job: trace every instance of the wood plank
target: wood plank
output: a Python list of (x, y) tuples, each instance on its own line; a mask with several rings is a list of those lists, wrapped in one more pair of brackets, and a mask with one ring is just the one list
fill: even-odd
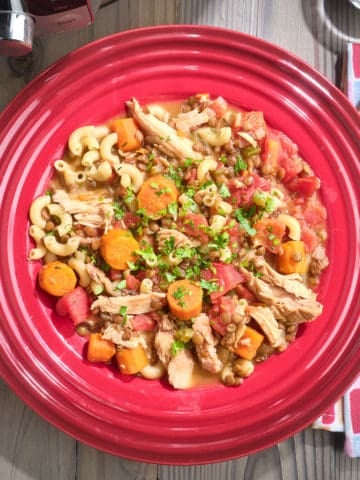
[(210, 465), (181, 467), (159, 466), (158, 480), (231, 480), (235, 479), (250, 480), (258, 479), (271, 480), (354, 480), (360, 478), (360, 459), (351, 459), (343, 454), (343, 435), (334, 433), (307, 429), (278, 445), (253, 455), (235, 460)]
[(76, 480), (112, 480), (116, 478), (123, 480), (157, 480), (157, 465), (153, 465), (121, 458), (107, 454), (85, 445), (79, 442), (77, 453), (77, 471)]
[(41, 418), (30, 409), (0, 380), (0, 480), (33, 480), (37, 479), (66, 480), (75, 479), (76, 465), (76, 441), (57, 429)]

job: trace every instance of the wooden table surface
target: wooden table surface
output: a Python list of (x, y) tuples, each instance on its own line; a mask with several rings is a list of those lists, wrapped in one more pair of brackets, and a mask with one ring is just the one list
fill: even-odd
[[(360, 459), (351, 459), (343, 453), (344, 435), (308, 428), (278, 445), (257, 454), (231, 461), (209, 465), (183, 467), (146, 464), (115, 457), (96, 450), (76, 441), (49, 424), (33, 412), (0, 380), (0, 480), (143, 480), (225, 480), (229, 479), (294, 480), (351, 480), (360, 479)], [(0, 57), (0, 110), (4, 108), (32, 77), (65, 54), (95, 39), (113, 33), (142, 26), (165, 24), (201, 24), (225, 27), (248, 33), (263, 38), (291, 51), (312, 65), (334, 83), (338, 83), (342, 49), (347, 41), (360, 41), (360, 13), (346, 0), (117, 0), (100, 9), (93, 25), (78, 31), (59, 35), (51, 35), (37, 39), (34, 59), (31, 63), (15, 62), (10, 69), (7, 57)]]

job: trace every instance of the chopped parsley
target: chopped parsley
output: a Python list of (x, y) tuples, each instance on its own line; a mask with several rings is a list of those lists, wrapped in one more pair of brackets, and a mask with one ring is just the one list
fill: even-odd
[(181, 168), (174, 168), (173, 165), (170, 164), (169, 166), (169, 170), (167, 174), (174, 182), (176, 186), (176, 187), (181, 188), (182, 186), (182, 172)]
[(190, 294), (188, 293), (190, 292), (183, 287), (179, 287), (174, 291), (173, 296), (176, 300), (183, 299), (186, 295)]
[(275, 199), (271, 196), (260, 190), (257, 190), (253, 195), (253, 202), (258, 206), (263, 208), (263, 209), (266, 213), (270, 213), (274, 212), (275, 209), (276, 211), (276, 204)]
[(129, 187), (127, 187), (126, 193), (124, 197), (124, 202), (127, 203), (131, 203), (135, 198), (135, 196), (131, 188)]
[(113, 206), (114, 216), (115, 219), (118, 220), (122, 219), (123, 218), (125, 214), (124, 209), (119, 202), (114, 202), (112, 206)]
[(115, 290), (121, 290), (125, 288), (126, 286), (126, 280), (122, 280), (118, 282), (117, 283), (115, 286)]
[(171, 283), (176, 280), (177, 276), (174, 274), (170, 272), (165, 272), (163, 275), (165, 279), (168, 283)]
[(236, 162), (234, 168), (234, 172), (237, 174), (242, 171), (243, 171), (247, 169), (247, 162), (239, 155), (238, 157), (237, 155)]
[(175, 238), (172, 236), (168, 237), (170, 238), (165, 239), (164, 244), (162, 248), (162, 252), (166, 255), (168, 255), (172, 252), (174, 251), (175, 245)]
[(171, 352), (172, 356), (176, 356), (180, 351), (185, 349), (185, 343), (180, 340), (175, 340), (171, 345)]
[(138, 250), (135, 251), (136, 255), (137, 255), (141, 258), (149, 265), (156, 265), (157, 263), (157, 256), (154, 251), (151, 245), (147, 245), (142, 248)]
[(119, 315), (123, 318), (122, 325), (124, 326), (126, 323), (128, 319), (127, 314), (127, 307), (125, 306), (121, 306), (119, 310)]
[(195, 161), (191, 158), (186, 158), (183, 163), (185, 167), (190, 167), (194, 162)]
[(228, 232), (224, 232), (217, 234), (213, 239), (211, 243), (209, 243), (209, 248), (214, 249), (223, 248), (227, 246), (229, 242), (230, 236)]
[(179, 287), (174, 291), (173, 296), (177, 301), (178, 305), (183, 308), (185, 307), (185, 303), (184, 300), (185, 296), (188, 296), (192, 294), (192, 292), (191, 291), (186, 289), (183, 287)]
[(221, 197), (225, 199), (225, 198), (229, 198), (231, 195), (229, 190), (226, 184), (222, 184), (219, 189), (218, 191)]
[(111, 269), (110, 265), (103, 260), (102, 259), (100, 266), (101, 270), (102, 270), (106, 273), (108, 273)]
[(196, 249), (187, 245), (186, 245), (182, 247), (178, 247), (174, 252), (175, 257), (179, 258), (180, 259), (184, 259), (193, 258), (196, 253)]
[(168, 212), (173, 218), (175, 220), (177, 219), (178, 211), (178, 206), (177, 202), (170, 202), (167, 207)]
[(248, 218), (247, 219), (248, 214), (244, 210), (243, 208), (239, 208), (235, 210), (234, 215), (236, 219), (244, 230), (245, 230), (248, 235), (253, 236), (256, 234), (256, 230), (252, 227)]
[(205, 290), (209, 293), (217, 291), (219, 288), (219, 286), (216, 280), (208, 281), (204, 279), (202, 279), (201, 278), (200, 283), (201, 288)]

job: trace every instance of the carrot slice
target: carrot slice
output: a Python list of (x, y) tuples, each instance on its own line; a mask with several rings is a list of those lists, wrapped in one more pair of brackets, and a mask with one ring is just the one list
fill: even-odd
[(72, 291), (75, 287), (77, 283), (77, 278), (73, 269), (63, 262), (57, 261), (53, 261), (42, 266), (39, 272), (38, 277), (40, 287), (47, 292), (52, 295), (60, 297)]
[(185, 321), (197, 316), (201, 313), (202, 309), (203, 292), (200, 286), (189, 280), (185, 279), (173, 282), (169, 287), (167, 294), (167, 299), (171, 313), (179, 319)]
[(132, 349), (128, 348), (123, 348), (116, 352), (116, 360), (121, 373), (128, 374), (136, 374), (146, 366), (149, 362), (148, 358), (145, 351), (143, 347), (140, 345)]
[(153, 218), (156, 219), (167, 213), (167, 209), (170, 204), (177, 201), (178, 194), (178, 190), (174, 182), (170, 179), (160, 174), (158, 174), (148, 178), (143, 184), (140, 189), (137, 197), (139, 209), (144, 211), (144, 213)]
[(106, 363), (110, 362), (112, 358), (116, 352), (115, 344), (109, 340), (103, 339), (101, 333), (90, 333), (89, 340), (87, 352), (87, 360), (91, 362), (102, 362)]
[(278, 271), (284, 274), (298, 273), (302, 274), (307, 272), (307, 264), (305, 248), (304, 242), (300, 240), (293, 240), (283, 243), (282, 244), (282, 254), (278, 255), (277, 260), (277, 265)]
[(119, 270), (124, 270), (128, 269), (128, 262), (133, 262), (136, 258), (134, 252), (140, 248), (138, 243), (129, 231), (121, 229), (112, 229), (101, 237), (100, 246), (100, 252), (107, 264), (114, 269)]
[(254, 358), (256, 354), (258, 349), (264, 340), (264, 336), (254, 329), (250, 327), (246, 327), (245, 331), (238, 344), (238, 345), (234, 351), (238, 355), (245, 359), (250, 360)]
[(125, 152), (133, 151), (139, 149), (142, 143), (142, 134), (133, 118), (118, 118), (112, 122), (111, 127), (113, 131), (117, 133), (118, 137), (118, 148)]

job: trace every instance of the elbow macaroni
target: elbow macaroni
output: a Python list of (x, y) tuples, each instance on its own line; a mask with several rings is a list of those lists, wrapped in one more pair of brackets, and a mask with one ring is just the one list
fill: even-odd
[(84, 126), (77, 129), (72, 132), (69, 138), (68, 145), (70, 152), (75, 156), (81, 156), (83, 152), (84, 146), (83, 142), (85, 138), (93, 137), (96, 141), (95, 133), (96, 131), (94, 126)]
[(299, 221), (294, 217), (290, 215), (284, 214), (280, 214), (276, 219), (288, 228), (288, 236), (293, 240), (300, 240), (301, 238), (301, 229)]
[[(91, 279), (87, 270), (86, 264), (82, 258), (71, 257), (68, 262), (68, 265), (75, 271), (79, 278), (79, 283), (82, 287), (86, 288), (90, 285)], [(76, 251), (75, 254), (77, 253)]]
[(107, 182), (112, 177), (113, 173), (112, 167), (109, 161), (104, 161), (100, 163), (98, 167), (97, 167), (93, 165), (86, 173), (88, 177), (98, 182)]
[(29, 260), (38, 260), (42, 258), (46, 255), (47, 251), (45, 247), (40, 245), (36, 247), (31, 249), (29, 253)]
[(214, 147), (218, 147), (223, 145), (229, 142), (231, 138), (232, 132), (231, 127), (223, 127), (219, 129), (215, 129), (210, 127), (204, 127), (197, 130), (198, 134), (203, 141)]
[(111, 162), (114, 166), (119, 164), (120, 160), (120, 157), (112, 152), (112, 150), (115, 144), (117, 144), (118, 139), (118, 135), (114, 132), (110, 133), (103, 138), (100, 144), (100, 155), (103, 160), (106, 160)]
[(65, 212), (64, 208), (58, 204), (52, 203), (47, 206), (47, 208), (51, 216), (55, 216), (59, 222), (55, 229), (56, 229), (60, 237), (70, 232), (73, 226), (73, 222), (72, 217), (69, 213)]
[(61, 243), (53, 236), (45, 236), (43, 239), (43, 243), (49, 252), (54, 254), (57, 256), (64, 257), (72, 255), (78, 248), (80, 243), (79, 237), (70, 237), (66, 243)]
[(144, 173), (140, 171), (137, 167), (131, 164), (125, 164), (123, 163), (117, 167), (116, 171), (120, 178), (121, 185), (126, 188), (130, 187), (133, 192), (137, 193), (142, 185), (144, 181)]
[(44, 236), (45, 236), (45, 231), (37, 225), (36, 224), (32, 224), (29, 229), (29, 233), (36, 243), (39, 244)]
[(210, 224), (210, 228), (212, 232), (217, 233), (221, 232), (225, 226), (226, 224), (226, 220), (227, 220), (225, 216), (219, 215), (217, 214), (212, 217)]
[(51, 202), (50, 196), (46, 195), (42, 195), (44, 196), (39, 197), (33, 201), (30, 210), (29, 214), (32, 224), (42, 229), (44, 229), (46, 225), (46, 220), (43, 218), (42, 213), (43, 209), (48, 206)]
[(215, 206), (217, 213), (221, 214), (222, 215), (228, 215), (232, 212), (233, 208), (231, 204), (227, 202), (226, 202), (219, 197), (217, 201), (216, 202)]
[(140, 293), (151, 293), (153, 290), (153, 282), (151, 279), (147, 278), (146, 278), (142, 280), (140, 286)]
[(206, 178), (207, 174), (211, 171), (212, 171), (216, 170), (217, 166), (217, 162), (215, 160), (211, 159), (204, 159), (199, 165), (197, 169), (197, 179), (200, 183), (204, 181)]
[(71, 168), (69, 164), (63, 160), (57, 160), (54, 164), (55, 169), (59, 172), (63, 174), (63, 176), (66, 186), (69, 186), (77, 184), (83, 184), (86, 180), (86, 175), (84, 171), (75, 171)]
[(96, 162), (100, 161), (101, 157), (100, 156), (100, 152), (96, 150), (92, 150), (85, 153), (82, 158), (81, 163), (84, 167), (91, 168)]

